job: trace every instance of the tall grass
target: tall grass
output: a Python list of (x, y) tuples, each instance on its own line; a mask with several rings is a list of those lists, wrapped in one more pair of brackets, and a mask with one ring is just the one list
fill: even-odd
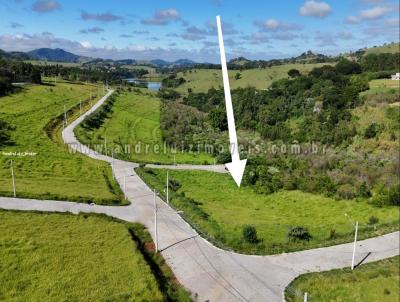
[[(268, 195), (255, 193), (250, 187), (237, 187), (229, 175), (202, 171), (169, 171), (169, 176), (171, 180), (178, 182), (181, 186), (176, 192), (170, 191), (170, 201), (172, 205), (183, 212), (183, 217), (205, 237), (223, 248), (249, 254), (273, 254), (322, 247), (351, 241), (354, 235), (354, 227), (345, 215), (346, 214), (354, 220), (360, 221), (359, 239), (375, 236), (398, 229), (399, 225), (399, 212), (397, 207), (390, 207), (376, 208), (365, 200), (338, 200), (318, 195), (296, 191), (282, 191)], [(157, 169), (138, 168), (137, 171), (141, 178), (150, 186), (163, 194), (165, 189), (166, 171)], [(288, 233), (292, 227), (306, 227), (312, 236), (309, 241), (301, 240), (292, 240), (288, 237)], [(255, 244), (248, 243), (243, 236), (243, 227), (250, 225), (256, 228), (259, 241)], [(378, 223), (370, 224), (369, 220), (372, 215), (378, 218)]]
[(91, 102), (95, 103), (95, 99), (89, 101), (90, 94), (99, 96), (97, 86), (88, 84), (62, 82), (58, 81), (56, 85), (52, 84), (27, 86), (17, 93), (0, 98), (0, 120), (4, 120), (16, 128), (11, 133), (11, 139), (14, 144), (0, 147), (0, 195), (7, 196), (12, 195), (12, 182), (10, 168), (10, 163), (13, 159), (16, 184), (17, 197), (24, 197), (46, 199), (68, 200), (88, 203), (93, 202), (101, 204), (121, 204), (125, 202), (118, 186), (112, 177), (111, 168), (106, 163), (94, 160), (80, 154), (70, 154), (62, 141), (61, 136), (64, 108), (66, 108), (68, 123), (79, 115), (79, 106), (80, 98), (83, 102), (83, 112), (89, 108)]

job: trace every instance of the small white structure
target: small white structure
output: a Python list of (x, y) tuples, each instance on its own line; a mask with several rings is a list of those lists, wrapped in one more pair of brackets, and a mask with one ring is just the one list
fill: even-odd
[(400, 80), (400, 73), (396, 73), (396, 74), (391, 76), (391, 79), (394, 80)]

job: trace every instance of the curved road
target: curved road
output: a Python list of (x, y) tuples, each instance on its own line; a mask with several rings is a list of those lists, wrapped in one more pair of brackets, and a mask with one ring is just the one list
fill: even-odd
[[(330, 247), (278, 255), (264, 256), (243, 255), (219, 249), (200, 237), (176, 212), (160, 199), (156, 198), (158, 210), (158, 243), (159, 249), (179, 281), (201, 301), (282, 301), (284, 288), (296, 277), (301, 274), (314, 271), (321, 271), (350, 266), (353, 244), (344, 244)], [(123, 189), (124, 175), (126, 179), (126, 195), (132, 204), (128, 206), (103, 206), (82, 204), (70, 202), (30, 200), (7, 198), (0, 198), (0, 207), (6, 209), (50, 211), (79, 213), (80, 212), (90, 212), (103, 213), (124, 220), (142, 222), (155, 238), (153, 195), (152, 191), (136, 174), (133, 169), (138, 164), (113, 159), (104, 155), (98, 154), (79, 143), (72, 131), (85, 117), (101, 105), (112, 92), (110, 91), (84, 115), (73, 122), (63, 132), (63, 140), (73, 149), (86, 154), (90, 157), (108, 162), (112, 165), (114, 175)], [(399, 231), (386, 235), (358, 242), (357, 249), (356, 264), (369, 254), (365, 262), (374, 261), (399, 254)]]

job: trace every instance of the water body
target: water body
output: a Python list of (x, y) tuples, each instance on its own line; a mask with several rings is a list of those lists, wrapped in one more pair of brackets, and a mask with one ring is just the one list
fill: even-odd
[(161, 86), (161, 82), (157, 81), (150, 81), (142, 80), (131, 78), (126, 80), (129, 83), (142, 84), (148, 88), (149, 90), (156, 91), (160, 90)]

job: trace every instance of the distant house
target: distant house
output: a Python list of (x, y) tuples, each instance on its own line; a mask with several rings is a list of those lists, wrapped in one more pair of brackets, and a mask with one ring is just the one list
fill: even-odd
[(397, 73), (393, 75), (391, 77), (392, 80), (400, 80), (400, 73)]

